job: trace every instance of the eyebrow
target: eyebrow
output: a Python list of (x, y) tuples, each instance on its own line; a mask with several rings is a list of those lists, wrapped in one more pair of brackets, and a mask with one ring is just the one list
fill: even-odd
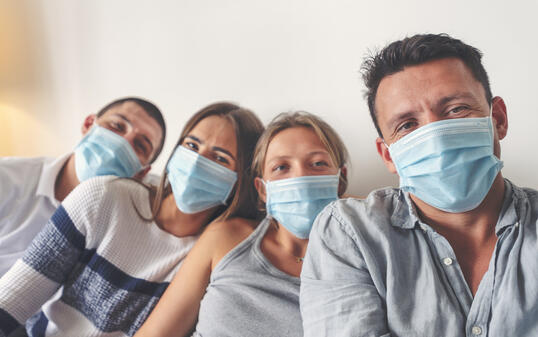
[[(476, 98), (472, 95), (468, 93), (462, 92), (460, 93), (456, 93), (452, 95), (443, 97), (437, 102), (435, 104), (436, 109), (438, 109), (452, 101), (459, 99), (471, 99), (476, 104)], [(411, 110), (398, 115), (393, 118), (388, 122), (389, 130), (393, 130), (395, 125), (402, 120), (404, 120), (414, 116), (417, 112), (415, 110)]]
[[(268, 164), (274, 162), (272, 161), (277, 161), (279, 160), (292, 158), (294, 156), (284, 155), (280, 155), (282, 156), (277, 156), (268, 161), (265, 162)], [(307, 154), (308, 157), (320, 154), (321, 155), (329, 156), (330, 159), (330, 155), (328, 151), (313, 151), (308, 153)]]
[(439, 108), (444, 105), (454, 100), (461, 99), (469, 99), (473, 101), (474, 102), (476, 102), (476, 98), (472, 95), (468, 93), (463, 92), (461, 93), (457, 93), (453, 95), (447, 96), (440, 99), (436, 105)]
[[(141, 136), (150, 147), (150, 155), (152, 151), (153, 152), (154, 147), (152, 143), (146, 135), (142, 134)], [(132, 122), (125, 116), (119, 113), (114, 113), (112, 114), (122, 119), (132, 127)]]
[[(224, 153), (231, 157), (235, 162), (236, 159), (232, 154), (231, 152), (221, 147), (215, 146), (211, 147), (212, 150)], [(204, 142), (197, 137), (192, 135), (188, 135), (184, 138), (186, 139), (189, 138), (199, 143), (200, 144), (204, 144)]]
[(390, 134), (393, 134), (394, 132), (394, 127), (401, 121), (407, 119), (416, 115), (416, 111), (408, 111), (394, 117), (387, 122)]
[(325, 155), (329, 155), (330, 156), (329, 152), (327, 151), (311, 151), (313, 152), (309, 152), (308, 155), (311, 156), (319, 154)]

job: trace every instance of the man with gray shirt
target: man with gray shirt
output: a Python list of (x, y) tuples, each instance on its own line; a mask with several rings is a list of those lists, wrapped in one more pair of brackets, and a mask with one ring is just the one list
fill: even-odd
[(506, 106), (501, 98), (492, 96), (486, 71), (481, 63), (481, 54), (477, 49), (447, 35), (416, 35), (393, 43), (365, 61), (363, 68), (370, 113), (379, 134), (376, 143), (378, 152), (389, 171), (400, 176), (400, 188), (386, 188), (372, 192), (365, 200), (344, 199), (330, 204), (318, 217), (311, 234), (301, 277), (301, 309), (305, 336), (440, 336), (449, 337), (472, 336), (538, 336), (538, 243), (537, 239), (538, 191), (515, 186), (501, 175), (500, 140), (506, 136), (508, 125)]
[(33, 239), (47, 222), (61, 202), (80, 182), (95, 176), (112, 175), (142, 179), (149, 172), (151, 163), (158, 157), (164, 143), (166, 130), (163, 117), (159, 109), (153, 104), (143, 99), (134, 97), (128, 97), (112, 101), (97, 113), (88, 115), (83, 122), (82, 129), (84, 137), (73, 152), (59, 158), (24, 158), (10, 157), (0, 158), (0, 278), (20, 258)]

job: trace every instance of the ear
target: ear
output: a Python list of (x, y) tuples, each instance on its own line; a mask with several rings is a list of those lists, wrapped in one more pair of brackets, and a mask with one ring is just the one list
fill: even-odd
[(258, 194), (259, 198), (265, 203), (266, 203), (266, 194), (265, 185), (262, 180), (261, 178), (257, 177), (254, 180), (254, 184)]
[(376, 142), (376, 146), (377, 150), (389, 172), (396, 174), (397, 172), (396, 168), (391, 158), (388, 147), (387, 146), (384, 142), (382, 138), (378, 137), (377, 136)]
[(492, 99), (492, 118), (494, 122), (494, 126), (497, 131), (498, 139), (501, 140), (506, 136), (508, 127), (507, 111), (506, 106), (502, 98), (497, 96)]
[(96, 115), (94, 114), (89, 114), (84, 120), (81, 130), (83, 135), (87, 135), (86, 134), (91, 128), (94, 124), (96, 119)]
[(133, 176), (133, 178), (137, 180), (142, 181), (142, 180), (147, 174), (150, 170), (151, 169), (151, 165), (149, 165), (147, 166)]

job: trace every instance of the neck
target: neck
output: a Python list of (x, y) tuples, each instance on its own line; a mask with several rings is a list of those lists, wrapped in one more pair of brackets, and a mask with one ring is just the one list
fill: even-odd
[(163, 199), (161, 207), (157, 215), (155, 220), (158, 226), (163, 230), (175, 236), (180, 237), (190, 236), (198, 234), (209, 221), (214, 212), (216, 211), (217, 207), (212, 208), (208, 210), (192, 214), (187, 214), (180, 211), (177, 207), (172, 193), (171, 193)]
[(278, 227), (275, 232), (274, 237), (278, 244), (281, 246), (282, 250), (293, 256), (297, 258), (302, 258), (305, 256), (306, 250), (308, 243), (308, 239), (301, 239), (297, 237), (290, 232), (283, 226), (278, 223)]
[(54, 188), (55, 198), (59, 201), (63, 201), (68, 194), (80, 183), (76, 175), (75, 166), (75, 158), (73, 153), (66, 162), (60, 171), (56, 179)]
[(500, 172), (499, 172), (492, 185), (488, 193), (480, 205), (476, 209), (461, 213), (451, 213), (442, 211), (425, 203), (411, 194), (411, 198), (417, 207), (420, 219), (440, 232), (455, 232), (470, 233), (474, 231), (475, 235), (487, 237), (494, 233), (496, 224), (502, 207), (504, 197), (505, 189), (504, 181)]

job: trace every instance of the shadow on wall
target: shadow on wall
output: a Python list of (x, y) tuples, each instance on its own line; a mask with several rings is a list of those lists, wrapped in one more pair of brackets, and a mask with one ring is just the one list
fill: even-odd
[(36, 145), (44, 142), (50, 141), (52, 132), (44, 127), (47, 116), (47, 100), (49, 100), (50, 66), (44, 35), (40, 6), (30, 0), (7, 0), (0, 3), (0, 156), (15, 155), (38, 155), (35, 151)]

